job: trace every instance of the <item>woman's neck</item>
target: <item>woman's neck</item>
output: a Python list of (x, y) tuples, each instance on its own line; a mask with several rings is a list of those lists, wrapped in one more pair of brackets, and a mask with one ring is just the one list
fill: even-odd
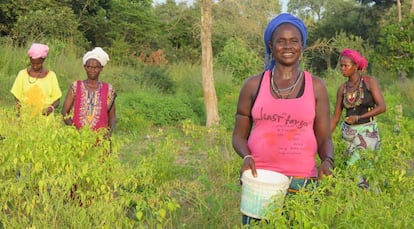
[(361, 77), (362, 76), (358, 73), (357, 73), (355, 74), (354, 74), (349, 77), (348, 82), (354, 84), (358, 83)]
[(87, 89), (92, 90), (97, 90), (99, 87), (99, 82), (98, 80), (86, 79), (85, 81), (86, 87)]
[(98, 79), (89, 79), (89, 78), (85, 80), (87, 84), (88, 83), (90, 85), (97, 85), (99, 83)]
[(30, 67), (28, 70), (28, 73), (31, 77), (40, 78), (44, 77), (46, 75), (44, 71), (44, 68), (43, 67), (39, 69), (37, 69), (37, 70)]
[(298, 66), (290, 67), (278, 67), (275, 66), (274, 70), (273, 68), (273, 74), (275, 78), (277, 78), (285, 80), (290, 80), (293, 78), (297, 77), (299, 74), (300, 70)]

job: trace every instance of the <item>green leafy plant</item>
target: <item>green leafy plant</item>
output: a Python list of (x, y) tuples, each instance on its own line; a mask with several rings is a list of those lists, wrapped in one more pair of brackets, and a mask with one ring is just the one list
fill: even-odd
[(260, 59), (256, 56), (254, 52), (249, 50), (246, 44), (240, 39), (232, 38), (227, 41), (225, 47), (224, 45), (223, 51), (218, 54), (217, 61), (219, 64), (230, 69), (233, 74), (233, 82), (240, 83), (250, 76), (259, 73), (260, 69), (260, 66), (265, 66), (259, 63), (261, 63)]

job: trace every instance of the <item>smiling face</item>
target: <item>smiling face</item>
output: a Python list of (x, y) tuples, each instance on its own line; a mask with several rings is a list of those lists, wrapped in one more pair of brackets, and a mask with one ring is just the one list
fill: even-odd
[(97, 80), (99, 77), (100, 72), (101, 72), (103, 67), (102, 66), (98, 60), (94, 59), (91, 59), (87, 60), (85, 65), (84, 66), (85, 69), (88, 77), (88, 79), (95, 80)]
[(288, 23), (286, 23), (279, 26), (273, 33), (271, 42), (269, 44), (273, 56), (276, 61), (276, 63), (284, 65), (289, 65), (296, 64), (300, 57), (301, 56), (302, 46), (303, 43), (301, 34), (298, 28)]

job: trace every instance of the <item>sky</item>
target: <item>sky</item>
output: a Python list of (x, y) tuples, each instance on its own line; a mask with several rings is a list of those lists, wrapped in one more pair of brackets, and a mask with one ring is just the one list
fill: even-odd
[[(289, 0), (279, 0), (282, 4), (282, 12), (286, 12), (287, 10), (287, 4)], [(187, 4), (192, 4), (193, 2), (193, 0), (174, 0), (177, 2), (187, 2)], [(154, 4), (156, 4), (165, 3), (165, 0), (153, 0)]]

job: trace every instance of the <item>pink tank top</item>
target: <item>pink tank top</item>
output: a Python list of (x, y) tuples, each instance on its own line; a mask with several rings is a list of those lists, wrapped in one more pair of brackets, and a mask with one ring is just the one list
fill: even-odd
[(317, 144), (313, 129), (315, 114), (315, 98), (313, 88), (312, 76), (308, 72), (304, 72), (305, 86), (304, 92), (301, 97), (292, 99), (277, 99), (272, 96), (270, 89), (270, 71), (266, 71), (263, 77), (259, 91), (252, 109), (253, 127), (248, 140), (248, 146), (254, 159), (258, 169), (265, 169), (275, 171), (289, 176), (312, 177), (317, 177), (317, 170), (315, 158), (317, 151)]

